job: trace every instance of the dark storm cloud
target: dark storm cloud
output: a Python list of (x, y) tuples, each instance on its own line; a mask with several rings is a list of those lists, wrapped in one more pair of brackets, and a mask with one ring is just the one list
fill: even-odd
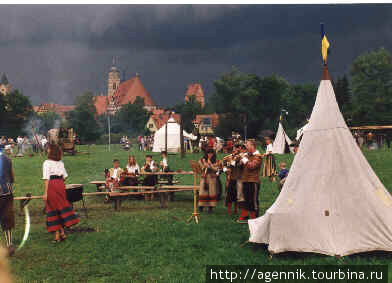
[(182, 98), (187, 84), (197, 81), (202, 83), (210, 94), (213, 90), (212, 82), (234, 65), (242, 71), (264, 75), (277, 74), (294, 83), (319, 80), (320, 54), (319, 22), (325, 22), (327, 34), (333, 48), (330, 58), (330, 68), (336, 76), (346, 72), (352, 60), (362, 52), (382, 46), (390, 49), (392, 45), (391, 28), (392, 5), (291, 5), (250, 5), (246, 6), (232, 5), (90, 5), (62, 5), (50, 6), (34, 5), (12, 6), (2, 5), (0, 11), (0, 72), (6, 72), (11, 83), (29, 96), (35, 104), (46, 101), (70, 104), (75, 97), (87, 89), (96, 93), (105, 91), (107, 74), (113, 56), (118, 57), (118, 64), (123, 77), (127, 79), (138, 72), (147, 89), (156, 102), (164, 105), (176, 103)]

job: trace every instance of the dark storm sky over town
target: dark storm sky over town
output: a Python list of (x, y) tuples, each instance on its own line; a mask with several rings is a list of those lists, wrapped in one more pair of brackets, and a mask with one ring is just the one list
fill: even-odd
[(276, 73), (291, 82), (317, 82), (321, 76), (320, 33), (320, 21), (325, 23), (327, 37), (332, 45), (332, 52), (329, 58), (330, 73), (335, 77), (348, 71), (353, 59), (363, 52), (383, 46), (392, 51), (392, 5), (378, 5), (229, 5), (122, 5), (57, 5), (53, 6), (37, 5), (2, 5), (0, 11), (0, 72), (6, 72), (10, 83), (30, 97), (33, 104), (52, 102), (72, 105), (76, 96), (87, 90), (97, 93), (106, 91), (107, 74), (114, 56), (118, 57), (118, 66), (127, 80), (138, 72), (145, 87), (158, 105), (172, 105), (183, 99), (186, 86), (193, 82), (201, 82), (208, 96), (213, 92), (213, 81), (235, 66), (241, 71), (255, 73), (262, 76)]

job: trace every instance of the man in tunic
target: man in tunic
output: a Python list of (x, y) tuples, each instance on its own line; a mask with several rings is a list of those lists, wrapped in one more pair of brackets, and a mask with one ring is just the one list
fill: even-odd
[(256, 149), (255, 142), (252, 140), (247, 140), (246, 146), (248, 153), (246, 156), (241, 159), (241, 163), (243, 164), (242, 181), (244, 201), (241, 204), (241, 213), (240, 218), (236, 221), (239, 223), (247, 223), (247, 218), (253, 219), (257, 217), (259, 210), (259, 204), (258, 197), (259, 199), (260, 179), (260, 174), (263, 154), (262, 156)]
[(13, 201), (12, 186), (14, 182), (14, 177), (11, 160), (3, 153), (3, 149), (1, 146), (0, 151), (0, 223), (5, 234), (6, 244), (8, 251), (9, 256), (13, 255), (15, 250), (12, 244), (12, 230), (15, 226), (14, 212), (13, 207)]

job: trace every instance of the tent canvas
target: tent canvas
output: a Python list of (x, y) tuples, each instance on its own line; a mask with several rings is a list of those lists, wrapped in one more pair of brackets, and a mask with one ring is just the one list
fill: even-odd
[[(173, 153), (180, 152), (181, 145), (180, 144), (180, 125), (172, 118), (170, 118), (167, 123), (167, 151)], [(153, 152), (160, 152), (165, 150), (165, 134), (166, 128), (165, 123), (154, 135)], [(185, 140), (186, 139), (194, 140), (198, 137), (193, 136), (195, 135), (190, 134), (183, 130), (183, 135)]]
[(310, 252), (341, 256), (374, 250), (392, 251), (392, 197), (380, 181), (368, 163), (355, 141), (340, 112), (329, 77), (327, 67), (325, 66), (322, 80), (319, 87), (316, 100), (309, 123), (304, 132), (299, 150), (295, 157), (287, 179), (280, 194), (274, 203), (263, 216), (249, 221), (250, 237), (249, 242), (268, 244), (270, 253), (278, 253), (287, 251)]
[(271, 151), (275, 154), (284, 154), (286, 150), (286, 148), (289, 148), (290, 151), (293, 152), (293, 148), (288, 146), (292, 143), (292, 142), (285, 132), (283, 127), (280, 121), (279, 122), (278, 131), (277, 131), (275, 139), (273, 143), (273, 151)]
[(301, 128), (297, 130), (297, 134), (296, 139), (298, 141), (300, 140), (302, 136), (304, 131), (305, 131), (308, 126), (308, 123), (306, 124)]

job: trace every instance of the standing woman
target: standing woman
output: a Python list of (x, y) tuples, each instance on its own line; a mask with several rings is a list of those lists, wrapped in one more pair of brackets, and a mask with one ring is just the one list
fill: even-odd
[(265, 139), (267, 147), (266, 148), (266, 156), (264, 165), (263, 169), (263, 173), (262, 176), (265, 177), (269, 177), (269, 179), (271, 182), (275, 180), (275, 176), (277, 175), (276, 165), (273, 153), (273, 145), (271, 139), (268, 137), (265, 138)]
[(200, 161), (200, 164), (202, 169), (202, 173), (200, 182), (199, 203), (199, 208), (202, 212), (204, 207), (208, 207), (211, 214), (213, 207), (215, 207), (217, 202), (217, 176), (216, 174), (219, 169), (216, 163), (216, 155), (213, 149), (209, 148), (204, 156)]
[(47, 228), (48, 232), (54, 232), (54, 242), (56, 243), (66, 239), (64, 227), (69, 227), (80, 222), (80, 221), (66, 197), (65, 185), (64, 180), (68, 175), (65, 169), (64, 164), (61, 160), (62, 158), (62, 151), (59, 145), (53, 144), (48, 145), (48, 159), (43, 164), (43, 176), (45, 192), (44, 193), (43, 199), (46, 204), (47, 222)]

